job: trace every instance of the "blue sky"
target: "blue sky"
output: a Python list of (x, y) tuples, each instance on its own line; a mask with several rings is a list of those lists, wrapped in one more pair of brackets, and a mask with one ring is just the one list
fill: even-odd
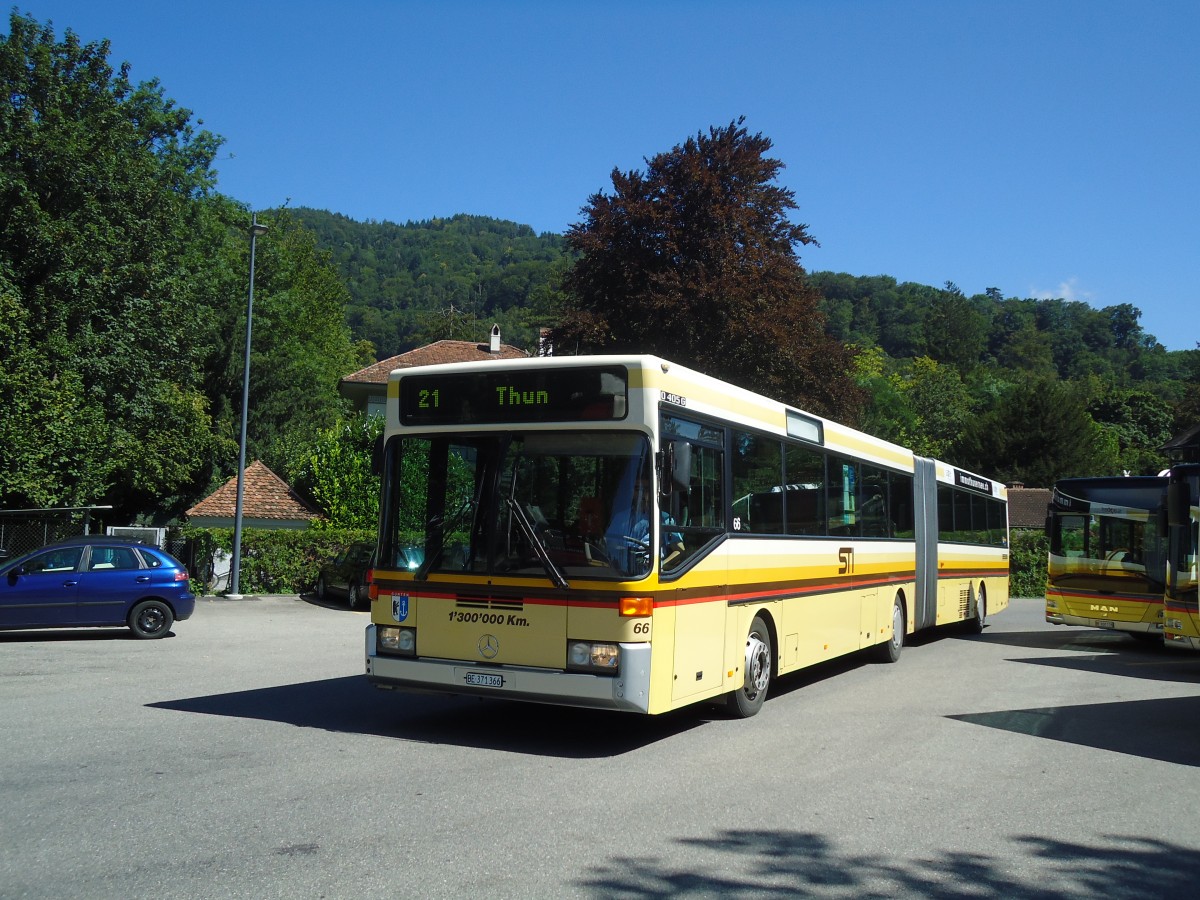
[(801, 248), (804, 267), (939, 285), (952, 280), (969, 295), (996, 286), (1008, 297), (1065, 297), (1099, 308), (1127, 302), (1143, 310), (1142, 326), (1170, 349), (1192, 349), (1200, 340), (1196, 290), (1200, 235), (1200, 2), (1106, 0), (796, 0), (792, 2), (497, 0), (490, 2), (375, 0), (211, 0), (188, 4), (164, 0), (26, 0), (19, 9), (87, 41), (108, 38), (114, 63), (128, 60), (135, 81), (159, 78), (167, 94), (227, 140), (218, 165), (221, 191), (258, 210), (283, 204), (329, 209), (359, 220), (415, 221), (463, 212), (510, 219), (543, 231), (564, 232), (593, 193), (610, 189), (612, 168), (632, 169), (695, 134), (745, 115), (747, 128), (771, 138), (803, 221), (822, 246)]

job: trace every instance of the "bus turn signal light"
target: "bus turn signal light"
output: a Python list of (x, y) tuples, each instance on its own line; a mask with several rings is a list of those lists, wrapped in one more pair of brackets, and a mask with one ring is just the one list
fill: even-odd
[(619, 601), (619, 615), (622, 617), (647, 617), (651, 615), (653, 610), (653, 598), (649, 597), (621, 597)]

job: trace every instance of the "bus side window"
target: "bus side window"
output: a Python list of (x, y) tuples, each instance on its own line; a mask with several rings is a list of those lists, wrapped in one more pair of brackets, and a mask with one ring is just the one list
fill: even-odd
[(778, 439), (767, 438), (744, 432), (734, 432), (732, 444), (733, 510), (732, 530), (739, 533), (776, 534), (783, 533), (783, 485), (781, 443)]
[(851, 537), (860, 535), (860, 523), (857, 502), (857, 486), (859, 479), (859, 463), (849, 458), (831, 457), (829, 461), (829, 479), (827, 485), (827, 496), (829, 520), (829, 535)]
[(671, 549), (664, 558), (662, 566), (664, 573), (679, 569), (715, 536), (725, 532), (723, 480), (723, 454), (715, 448), (694, 444), (690, 448), (691, 464), (687, 488), (673, 485), (670, 494), (663, 498), (664, 519), (661, 526), (670, 536)]
[[(890, 491), (890, 509), (892, 536), (897, 538), (910, 539), (915, 535), (914, 509), (913, 500), (914, 480), (911, 475), (892, 472), (889, 479)], [(1001, 524), (1003, 521), (1004, 509), (1002, 504), (996, 504), (1000, 506)]]
[(790, 444), (785, 446), (785, 471), (786, 533), (794, 535), (822, 535), (826, 534), (825, 491), (825, 457), (822, 452), (806, 447)]
[(866, 537), (889, 537), (888, 504), (888, 472), (863, 463), (862, 467), (862, 476), (859, 487), (859, 516), (861, 523), (861, 534)]

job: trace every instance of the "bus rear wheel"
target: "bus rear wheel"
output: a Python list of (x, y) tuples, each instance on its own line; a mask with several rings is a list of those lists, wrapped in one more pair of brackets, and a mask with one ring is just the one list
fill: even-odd
[(892, 614), (892, 632), (889, 640), (877, 646), (877, 653), (880, 661), (892, 663), (898, 662), (901, 656), (905, 640), (906, 620), (903, 602), (898, 593), (894, 599)]
[(727, 700), (728, 709), (736, 718), (747, 718), (753, 716), (760, 710), (766, 698), (772, 674), (772, 655), (771, 636), (762, 618), (755, 616), (747, 636), (745, 650), (745, 664), (743, 685), (729, 694)]

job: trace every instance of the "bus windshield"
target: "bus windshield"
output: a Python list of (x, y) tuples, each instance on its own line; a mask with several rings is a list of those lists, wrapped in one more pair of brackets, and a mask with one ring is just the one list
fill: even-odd
[(434, 572), (547, 577), (561, 588), (573, 577), (642, 579), (651, 572), (655, 498), (650, 440), (635, 432), (545, 432), (431, 436), (395, 438), (388, 446), (385, 467), (383, 554), (399, 568), (414, 569), (419, 581)]
[[(1081, 500), (1070, 495), (1071, 482), (1061, 482), (1057, 488), (1048, 532), (1052, 580), (1100, 578), (1142, 582), (1153, 592), (1162, 593), (1165, 574), (1165, 545), (1157, 527), (1156, 512), (1164, 479), (1145, 478), (1141, 479), (1124, 479), (1128, 486), (1116, 480), (1116, 488), (1109, 488), (1108, 492), (1075, 490), (1088, 498)], [(1150, 485), (1136, 493), (1133, 489), (1135, 482), (1146, 482)]]

